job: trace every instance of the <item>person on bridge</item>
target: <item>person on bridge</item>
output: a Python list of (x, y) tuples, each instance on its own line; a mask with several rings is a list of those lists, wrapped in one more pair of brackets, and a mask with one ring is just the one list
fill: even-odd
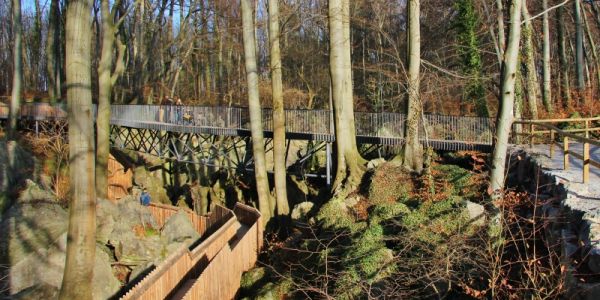
[(176, 102), (175, 104), (176, 108), (175, 107), (176, 115), (176, 120), (177, 124), (182, 124), (183, 122), (183, 103), (180, 97), (179, 97)]

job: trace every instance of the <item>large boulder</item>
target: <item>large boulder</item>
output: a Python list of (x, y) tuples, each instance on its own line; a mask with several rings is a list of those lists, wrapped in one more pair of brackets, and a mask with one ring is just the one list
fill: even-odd
[(19, 195), (18, 201), (21, 202), (44, 201), (57, 201), (56, 196), (51, 192), (41, 187), (37, 184), (31, 180), (27, 179), (25, 182), (25, 186)]
[(141, 166), (134, 169), (134, 182), (137, 186), (141, 187), (146, 188), (151, 197), (152, 202), (162, 203), (167, 204), (172, 204), (168, 196), (162, 179), (149, 172), (145, 167)]
[(166, 244), (179, 243), (189, 241), (194, 241), (198, 239), (200, 235), (195, 229), (187, 214), (183, 210), (179, 210), (178, 212), (167, 220), (161, 232), (161, 238)]
[(9, 264), (13, 265), (23, 260), (28, 254), (35, 253), (40, 249), (45, 249), (55, 244), (57, 240), (68, 229), (68, 212), (57, 203), (49, 202), (28, 202), (26, 203), (17, 203), (7, 210), (0, 225), (0, 263)]
[(291, 213), (291, 219), (295, 221), (305, 221), (307, 216), (312, 210), (314, 206), (313, 202), (306, 201), (301, 203), (300, 203), (295, 206), (294, 207)]

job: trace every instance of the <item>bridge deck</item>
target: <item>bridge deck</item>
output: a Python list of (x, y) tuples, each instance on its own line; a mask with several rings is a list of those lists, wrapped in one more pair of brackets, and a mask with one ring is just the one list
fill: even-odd
[[(111, 124), (119, 126), (176, 132), (231, 136), (250, 136), (250, 121), (248, 108), (234, 107), (170, 106), (142, 105), (111, 105)], [(494, 122), (488, 118), (456, 116), (448, 116), (427, 114), (423, 116), (419, 131), (421, 141), (439, 150), (468, 150), (473, 149), (486, 151), (491, 148)], [(405, 114), (383, 112), (379, 113), (355, 112), (355, 120), (357, 141), (362, 144), (399, 145), (404, 142), (404, 132)], [(285, 110), (286, 126), (286, 138), (291, 139), (333, 142), (335, 138), (333, 127), (332, 113), (327, 110), (290, 110)], [(46, 104), (24, 105), (21, 111), (21, 118), (32, 120), (59, 119), (67, 117), (65, 111), (59, 107), (52, 107)], [(273, 128), (272, 109), (262, 109), (263, 128), (266, 137), (271, 137)], [(0, 118), (6, 118), (7, 110), (0, 107)]]

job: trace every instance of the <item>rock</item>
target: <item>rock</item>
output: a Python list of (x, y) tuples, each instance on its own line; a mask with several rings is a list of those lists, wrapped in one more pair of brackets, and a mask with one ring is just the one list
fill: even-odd
[(57, 203), (42, 202), (18, 203), (7, 210), (0, 225), (0, 263), (15, 265), (28, 255), (42, 249), (46, 249), (50, 246), (55, 244), (58, 238), (67, 231), (68, 223), (68, 212)]
[(141, 187), (146, 188), (151, 197), (152, 202), (168, 204), (171, 204), (171, 202), (164, 187), (164, 184), (161, 179), (151, 175), (146, 169), (145, 167), (141, 166), (134, 169), (134, 182), (137, 186)]
[(44, 189), (31, 180), (27, 179), (25, 182), (25, 187), (19, 196), (18, 201), (21, 202), (44, 201), (57, 201), (55, 195), (51, 192)]
[(117, 278), (113, 274), (111, 264), (111, 260), (108, 254), (100, 248), (96, 246), (96, 250), (94, 266), (93, 289), (93, 299), (109, 299), (119, 291), (121, 284)]
[(315, 203), (307, 201), (298, 204), (294, 206), (294, 207), (291, 214), (291, 219), (295, 221), (305, 221), (306, 218), (309, 212), (313, 209)]
[(119, 243), (115, 248), (115, 253), (119, 262), (135, 265), (143, 264), (147, 262), (155, 262), (163, 258), (163, 249), (164, 245), (158, 237), (159, 236), (145, 237), (138, 237), (134, 235), (128, 235), (119, 241)]
[(105, 199), (98, 199), (97, 202), (96, 211), (97, 217), (96, 221), (97, 223), (96, 240), (104, 245), (109, 243), (110, 236), (114, 229), (115, 225), (115, 216), (119, 216), (120, 213), (117, 205), (110, 201)]
[(183, 242), (190, 239), (193, 241), (197, 240), (200, 236), (198, 232), (194, 229), (193, 225), (187, 215), (183, 210), (178, 210), (180, 211), (168, 219), (162, 229), (161, 234), (161, 238), (166, 244), (170, 244), (176, 242)]
[(484, 206), (481, 205), (470, 201), (465, 201), (466, 203), (466, 208), (469, 215), (469, 219), (471, 220), (473, 225), (480, 226), (486, 225), (485, 224), (485, 210)]
[(596, 249), (592, 249), (594, 250), (590, 251), (589, 255), (587, 258), (588, 262), (588, 266), (593, 273), (596, 274), (600, 274), (600, 254), (598, 250)]
[(11, 299), (20, 300), (27, 300), (50, 299), (57, 299), (59, 294), (59, 288), (51, 285), (45, 284), (36, 284), (38, 285), (31, 286), (27, 288), (22, 290), (18, 294), (11, 295)]
[(377, 158), (372, 160), (367, 163), (367, 168), (370, 169), (374, 169), (381, 165), (381, 164), (385, 163), (385, 159), (383, 158)]

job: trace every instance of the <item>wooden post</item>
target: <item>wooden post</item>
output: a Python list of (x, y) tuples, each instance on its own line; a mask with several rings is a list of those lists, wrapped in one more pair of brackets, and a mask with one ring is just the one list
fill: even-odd
[(563, 153), (564, 157), (563, 160), (564, 166), (564, 170), (568, 170), (569, 168), (569, 138), (566, 136), (565, 135), (563, 142)]
[(589, 138), (589, 120), (586, 120), (585, 123), (585, 137), (588, 138)]
[[(589, 167), (590, 159), (590, 147), (589, 143), (585, 142), (584, 141), (583, 148), (583, 183), (588, 183), (589, 181), (589, 171), (590, 165)], [(587, 135), (587, 130), (586, 133)]]
[(550, 158), (553, 158), (554, 154), (554, 150), (555, 136), (554, 130), (551, 129), (550, 132)]
[(529, 140), (530, 148), (534, 147), (533, 146), (534, 140), (534, 123), (530, 123), (529, 125), (530, 125), (529, 131), (530, 135), (530, 142)]

